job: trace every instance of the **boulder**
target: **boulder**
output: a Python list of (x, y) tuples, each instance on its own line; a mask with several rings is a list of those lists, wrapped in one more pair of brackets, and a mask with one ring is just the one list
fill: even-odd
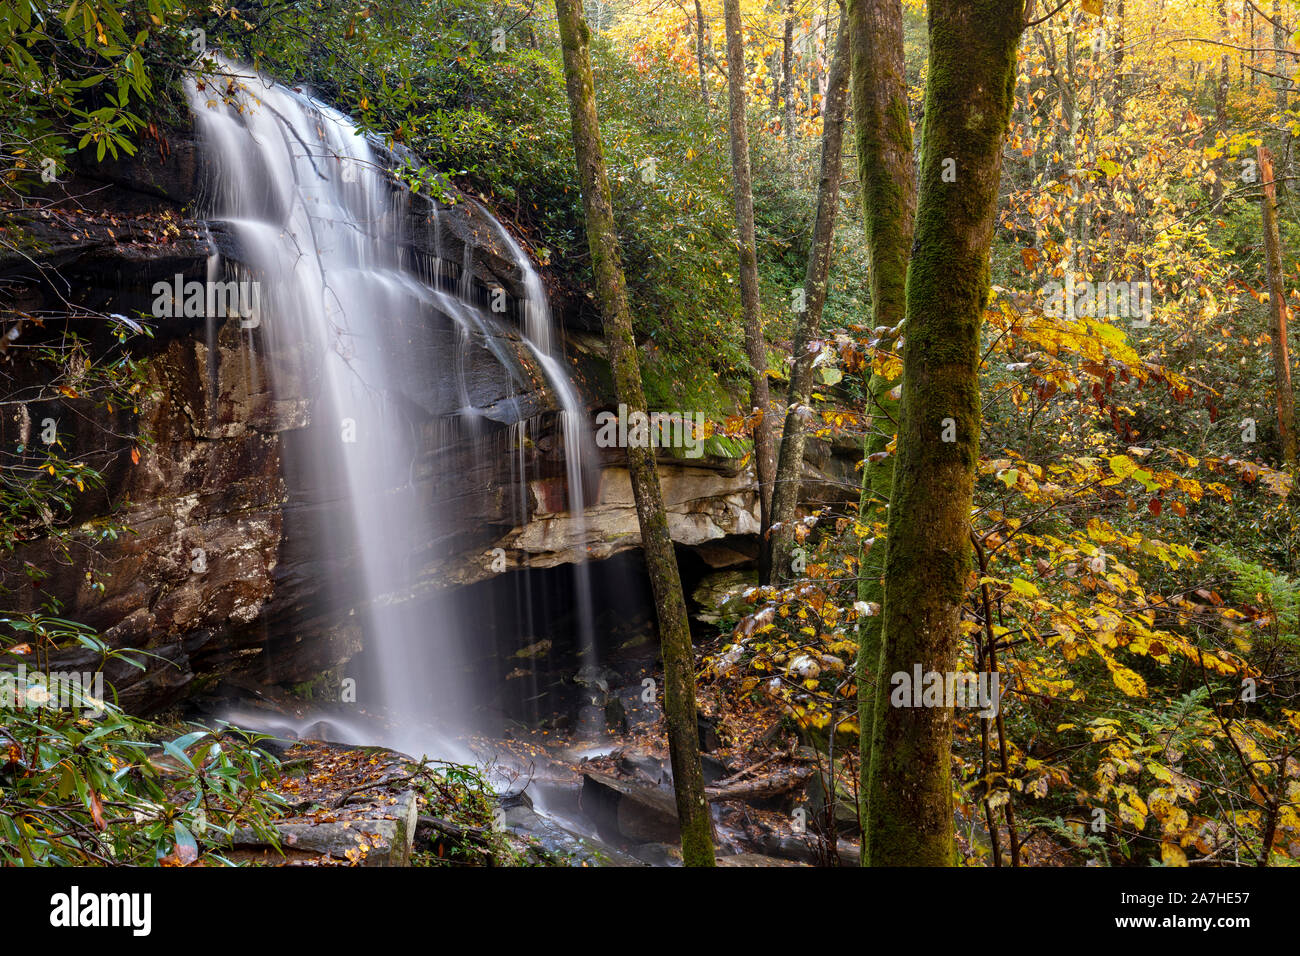
[(743, 593), (757, 584), (757, 572), (726, 570), (705, 575), (690, 594), (696, 606), (695, 619), (702, 622), (715, 625), (723, 621), (733, 622), (743, 615), (750, 606), (742, 597)]
[(708, 785), (713, 784), (730, 776), (731, 772), (727, 765), (721, 760), (709, 753), (702, 753), (700, 757), (704, 783)]
[(580, 804), (583, 812), (594, 824), (602, 839), (635, 843), (676, 843), (681, 840), (674, 797), (665, 791), (595, 772), (585, 772)]
[(621, 752), (616, 761), (619, 771), (627, 776), (634, 777), (652, 786), (658, 787), (671, 777), (662, 760), (650, 754), (637, 750), (629, 749)]
[(519, 804), (505, 809), (503, 824), (510, 831), (532, 839), (539, 848), (537, 855), (542, 862), (594, 866), (645, 866), (644, 862), (613, 847), (604, 845), (571, 831), (555, 820), (542, 816), (529, 806)]
[(652, 694), (649, 700), (643, 700), (645, 688), (640, 684), (616, 690), (615, 698), (621, 707), (622, 714), (621, 731), (627, 733), (642, 733), (654, 726), (663, 716), (663, 709), (656, 694)]
[(721, 740), (718, 734), (716, 719), (702, 713), (697, 713), (697, 726), (699, 741), (699, 746), (702, 753), (707, 753), (717, 750), (721, 747)]
[(682, 852), (680, 846), (667, 843), (648, 843), (634, 847), (629, 853), (649, 866), (662, 867), (679, 867), (683, 865)]
[[(781, 834), (773, 831), (765, 831), (756, 842), (758, 850), (765, 855), (815, 865), (821, 865), (822, 859), (817, 837), (810, 832), (800, 835)], [(859, 849), (857, 844), (842, 839), (837, 842), (836, 853), (840, 866), (855, 867), (859, 865)]]
[[(414, 791), (406, 791), (399, 796), (397, 804), (390, 809), (392, 819), (353, 818), (345, 821), (314, 823), (285, 823), (274, 826), (280, 848), (284, 854), (283, 861), (291, 864), (322, 857), (364, 866), (408, 866), (416, 830), (417, 806)], [(258, 859), (271, 863), (280, 862), (281, 858), (267, 838), (250, 829), (237, 829), (223, 842), (242, 860)]]
[[(859, 833), (859, 821), (857, 809), (854, 803), (852, 794), (844, 793), (842, 789), (837, 795), (834, 815), (837, 833), (846, 836), (853, 836)], [(827, 775), (817, 771), (808, 781), (806, 791), (807, 800), (805, 805), (809, 818), (822, 819), (825, 813), (827, 790), (829, 781), (824, 782)]]
[(797, 867), (811, 865), (806, 862), (754, 853), (740, 853), (717, 857), (716, 864), (721, 867)]

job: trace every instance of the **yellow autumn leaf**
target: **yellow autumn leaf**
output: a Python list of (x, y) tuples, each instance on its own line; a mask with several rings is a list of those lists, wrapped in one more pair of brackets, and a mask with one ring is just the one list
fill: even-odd
[(1132, 793), (1129, 798), (1127, 803), (1122, 801), (1117, 803), (1117, 810), (1122, 821), (1137, 831), (1141, 831), (1145, 826), (1147, 809), (1141, 798)]
[(1039, 591), (1037, 587), (1030, 582), (1017, 578), (1011, 581), (1011, 585), (1013, 592), (1027, 597), (1034, 598), (1039, 597)]
[(1173, 773), (1167, 768), (1154, 761), (1148, 761), (1146, 765), (1147, 771), (1158, 780), (1168, 783), (1173, 781)]
[(1161, 845), (1161, 853), (1162, 861), (1166, 866), (1183, 867), (1188, 865), (1187, 859), (1183, 849), (1176, 844), (1166, 842)]
[(1140, 675), (1106, 657), (1106, 663), (1111, 673), (1113, 682), (1127, 696), (1138, 697), (1147, 696), (1147, 687), (1145, 681)]

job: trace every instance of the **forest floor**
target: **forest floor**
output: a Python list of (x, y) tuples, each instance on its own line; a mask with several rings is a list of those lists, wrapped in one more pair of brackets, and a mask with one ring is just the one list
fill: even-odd
[(279, 752), (282, 773), (272, 787), (285, 802), (285, 814), (275, 820), (276, 840), (251, 831), (238, 831), (226, 856), (236, 863), (272, 866), (402, 866), (432, 863), (483, 865), (521, 862), (528, 845), (492, 830), (492, 798), (473, 769), (440, 762), (417, 763), (405, 755), (379, 747), (353, 746), (310, 740), (290, 743)]
[[(234, 861), (262, 865), (353, 866), (390, 865), (680, 865), (674, 794), (663, 717), (632, 732), (587, 741), (518, 725), (503, 738), (477, 738), (471, 745), (482, 757), (477, 766), (440, 762), (418, 763), (389, 749), (307, 740), (270, 742), (283, 771), (272, 787), (285, 802), (285, 815), (275, 823), (282, 836), (279, 848), (249, 833), (228, 854)], [(831, 764), (823, 746), (816, 748), (765, 702), (708, 685), (700, 687), (700, 739), (707, 794), (714, 809), (719, 858), (731, 865), (857, 866), (860, 828), (856, 807), (856, 762), (835, 753), (835, 811), (827, 812)], [(957, 799), (957, 846), (961, 866), (995, 866), (985, 810), (963, 794)], [(1084, 860), (1044, 827), (1018, 820), (1018, 864), (1038, 866), (1077, 866)], [(999, 817), (997, 833), (1003, 865), (1011, 865), (1009, 830)], [(533, 811), (539, 795), (546, 812)]]

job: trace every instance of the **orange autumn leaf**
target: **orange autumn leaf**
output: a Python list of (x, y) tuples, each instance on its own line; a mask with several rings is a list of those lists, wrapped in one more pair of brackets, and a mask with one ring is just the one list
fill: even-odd
[(95, 790), (88, 790), (88, 797), (90, 805), (90, 809), (95, 828), (102, 831), (108, 828), (104, 818), (102, 801)]

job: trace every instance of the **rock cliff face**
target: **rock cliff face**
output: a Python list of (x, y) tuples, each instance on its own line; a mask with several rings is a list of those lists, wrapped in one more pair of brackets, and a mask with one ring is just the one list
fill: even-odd
[[(340, 478), (312, 462), (310, 434), (336, 424), (318, 420), (310, 377), (271, 393), (268, 364), (279, 361), (258, 328), (246, 329), (235, 319), (167, 318), (155, 322), (153, 339), (133, 339), (132, 352), (147, 359), (139, 416), (96, 407), (85, 399), (22, 400), (41, 382), (42, 369), (17, 347), (0, 357), (15, 397), (0, 413), (0, 446), (7, 456), (52, 417), (68, 449), (104, 473), (108, 487), (80, 504), (84, 550), (65, 558), (40, 537), (22, 544), (17, 557), (51, 572), (45, 588), (63, 603), (60, 615), (92, 625), (114, 646), (148, 650), (144, 671), (116, 664), (105, 673), (126, 707), (154, 711), (226, 676), (262, 684), (293, 684), (346, 660), (359, 650), (353, 553), (320, 549), (313, 530), (339, 520)], [(598, 560), (639, 545), (635, 512), (619, 449), (609, 449), (597, 496), (584, 525), (563, 512), (564, 481), (553, 399), (516, 329), (521, 277), (482, 209), (468, 200), (446, 207), (407, 193), (410, 260), (450, 288), (471, 274), (472, 294), (485, 302), (493, 286), (507, 290), (508, 310), (466, 341), (448, 319), (409, 360), (428, 371), (401, 399), (423, 450), (407, 480), (440, 506), (444, 536), (421, 555), (420, 587), (462, 586), (501, 572), (496, 547), (505, 550), (507, 568), (552, 566), (585, 556)], [(147, 144), (134, 160), (97, 166), (4, 215), (0, 247), (0, 317), (10, 345), (32, 345), (72, 328), (101, 353), (114, 347), (104, 313), (131, 317), (150, 312), (155, 281), (205, 279), (211, 250), (237, 263), (240, 252), (221, 223), (196, 219), (203, 170), (195, 143), (178, 133)], [(748, 560), (758, 529), (752, 477), (732, 462), (664, 463), (665, 494), (674, 538), (718, 568)], [(108, 514), (131, 532), (105, 540), (94, 531)], [(38, 599), (12, 578), (14, 611)], [(98, 657), (79, 651), (62, 663), (93, 669)], [(823, 450), (822, 471), (853, 473)], [(102, 592), (88, 585), (87, 570), (104, 582)], [(608, 404), (608, 397), (587, 393), (592, 405)], [(475, 412), (460, 415), (466, 395)]]

